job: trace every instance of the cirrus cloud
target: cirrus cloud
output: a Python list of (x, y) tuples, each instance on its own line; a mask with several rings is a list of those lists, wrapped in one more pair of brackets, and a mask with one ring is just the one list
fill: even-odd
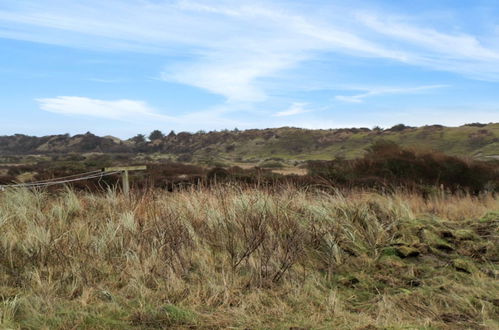
[(429, 85), (427, 86), (423, 86), (403, 88), (397, 87), (366, 87), (352, 88), (352, 90), (366, 91), (363, 93), (349, 96), (345, 95), (337, 95), (335, 98), (340, 101), (354, 103), (363, 103), (365, 98), (389, 94), (414, 94), (436, 89), (444, 88), (450, 86), (446, 85)]
[[(159, 76), (164, 80), (197, 87), (225, 97), (229, 101), (260, 102), (269, 98), (268, 79), (279, 80), (284, 72), (298, 68), (308, 61), (320, 58), (327, 54), (339, 54), (361, 59), (380, 58), (402, 64), (458, 73), (473, 78), (483, 78), (499, 81), (499, 48), (482, 43), (482, 39), (470, 33), (452, 33), (446, 28), (426, 27), (410, 24), (408, 19), (394, 19), (390, 13), (359, 13), (355, 7), (325, 6), (321, 14), (311, 10), (308, 15), (305, 9), (316, 8), (308, 5), (299, 5), (295, 2), (271, 3), (260, 1), (158, 1), (132, 0), (125, 2), (114, 0), (102, 1), (90, 0), (84, 3), (65, 3), (63, 7), (58, 0), (47, 0), (42, 3), (32, 0), (19, 0), (0, 8), (0, 37), (90, 49), (152, 53), (167, 57), (174, 56), (173, 60), (166, 60), (163, 69), (158, 68)], [(334, 65), (333, 61), (324, 65)]]
[(277, 117), (290, 116), (306, 113), (311, 111), (304, 108), (308, 104), (306, 103), (298, 102), (294, 102), (287, 110), (281, 111), (274, 114), (273, 116)]
[(50, 112), (67, 115), (80, 115), (112, 119), (127, 120), (136, 119), (140, 117), (151, 117), (168, 119), (168, 116), (159, 114), (151, 107), (142, 101), (124, 99), (111, 101), (95, 99), (85, 97), (71, 96), (61, 96), (53, 98), (42, 98), (36, 99), (41, 109)]

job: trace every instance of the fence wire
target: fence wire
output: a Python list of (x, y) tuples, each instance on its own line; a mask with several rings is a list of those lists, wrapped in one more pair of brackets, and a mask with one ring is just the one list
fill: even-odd
[(88, 180), (97, 178), (101, 178), (119, 173), (121, 171), (107, 172), (103, 172), (99, 170), (67, 176), (56, 178), (37, 181), (26, 183), (13, 184), (5, 185), (0, 185), (0, 191), (10, 188), (37, 188), (46, 187), (54, 185), (64, 184), (69, 183), (80, 181)]

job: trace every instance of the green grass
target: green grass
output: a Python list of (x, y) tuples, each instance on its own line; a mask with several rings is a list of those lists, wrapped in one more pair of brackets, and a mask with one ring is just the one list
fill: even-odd
[[(425, 127), (411, 128), (396, 132), (387, 130), (381, 131), (365, 131), (357, 129), (345, 130), (311, 130), (287, 127), (246, 132), (230, 132), (226, 133), (216, 132), (205, 134), (193, 134), (187, 141), (164, 141), (165, 146), (158, 149), (152, 146), (147, 147), (139, 153), (133, 151), (132, 147), (121, 154), (92, 152), (83, 154), (85, 162), (96, 167), (102, 166), (110, 162), (159, 162), (167, 160), (175, 160), (182, 155), (192, 156), (192, 163), (205, 164), (220, 162), (228, 166), (242, 161), (256, 164), (269, 158), (281, 158), (290, 167), (296, 162), (311, 160), (331, 160), (337, 158), (353, 159), (362, 157), (366, 149), (374, 142), (381, 139), (392, 141), (404, 147), (439, 151), (452, 155), (488, 160), (499, 157), (499, 122), (481, 127), (472, 126), (450, 127)], [(48, 149), (36, 155), (2, 156), (0, 163), (6, 166), (10, 163), (19, 164), (31, 164), (39, 162), (50, 162), (55, 166), (72, 166), (78, 154), (68, 154), (72, 149), (64, 145), (55, 150)], [(19, 145), (17, 150), (22, 150), (28, 146)], [(220, 134), (226, 134), (221, 140)], [(51, 159), (52, 155), (58, 159)]]
[[(234, 153), (223, 153), (225, 158), (232, 159), (235, 153), (240, 157), (263, 159), (270, 157), (277, 157), (289, 160), (330, 160), (339, 156), (350, 159), (362, 157), (366, 148), (375, 141), (379, 139), (389, 140), (397, 143), (404, 147), (415, 147), (422, 149), (441, 151), (451, 155), (484, 157), (498, 154), (499, 124), (490, 124), (484, 127), (473, 127), (469, 126), (437, 128), (431, 127), (423, 127), (396, 132), (386, 131), (378, 135), (373, 132), (344, 132), (339, 135), (333, 131), (323, 130), (305, 130), (289, 128), (274, 129), (279, 138), (266, 139), (260, 138), (236, 143)], [(482, 144), (474, 145), (470, 137), (482, 130), (488, 131), (490, 135), (484, 136)], [(319, 144), (318, 140), (332, 138), (328, 143)]]

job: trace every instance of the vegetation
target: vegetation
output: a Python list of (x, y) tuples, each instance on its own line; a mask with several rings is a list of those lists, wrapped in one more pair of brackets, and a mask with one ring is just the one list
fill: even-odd
[(300, 161), (315, 160), (332, 160), (338, 158), (353, 159), (362, 157), (367, 147), (379, 140), (392, 141), (402, 146), (444, 152), (449, 155), (471, 157), (475, 159), (491, 160), (499, 158), (499, 123), (483, 124), (474, 123), (458, 127), (446, 127), (438, 125), (419, 127), (412, 127), (400, 124), (387, 129), (375, 128), (361, 128), (318, 130), (312, 130), (286, 127), (260, 130), (259, 129), (205, 132), (201, 131), (196, 133), (181, 132), (177, 134), (172, 131), (166, 136), (159, 130), (152, 131), (147, 142), (145, 135), (139, 134), (126, 141), (109, 136), (99, 137), (89, 133), (74, 136), (62, 135), (35, 137), (22, 135), (0, 136), (0, 156), (39, 155), (63, 155), (72, 152), (82, 154), (86, 153), (127, 154), (130, 159), (142, 153), (157, 157), (168, 157), (182, 161), (201, 163), (208, 158), (234, 165), (240, 162), (257, 164), (265, 159), (278, 158), (289, 165)]
[(134, 144), (139, 145), (144, 144), (146, 142), (146, 138), (145, 135), (141, 134), (137, 134), (137, 135), (133, 137), (130, 139)]
[(112, 190), (99, 194), (67, 190), (56, 193), (10, 189), (0, 193), (0, 327), (29, 329), (186, 328), (310, 328), (369, 329), (386, 328), (455, 329), (459, 328), (490, 329), (499, 327), (498, 273), (499, 251), (499, 200), (490, 194), (477, 197), (460, 194), (440, 194), (426, 198), (406, 192), (383, 194), (360, 190), (304, 189), (290, 185), (267, 188), (253, 188), (230, 184), (217, 184), (207, 188), (195, 187), (170, 193), (161, 190), (135, 191), (129, 200)]
[(154, 130), (154, 131), (150, 133), (149, 138), (150, 141), (160, 140), (164, 138), (165, 137), (163, 133), (159, 130)]
[(90, 133), (74, 136), (29, 137), (21, 135), (0, 138), (0, 185), (56, 178), (118, 165), (148, 164), (148, 170), (132, 175), (133, 196), (126, 198), (117, 191), (119, 175), (40, 190), (6, 188), (0, 194), (0, 328), (17, 329), (237, 328), (440, 329), (470, 328), (486, 329), (499, 328), (499, 234), (499, 172), (498, 149), (499, 124), (472, 124), (456, 128), (437, 126), (415, 128), (400, 124), (388, 129), (305, 130), (292, 128), (258, 130), (162, 134), (159, 130), (151, 133), (148, 141), (142, 133), (125, 142), (112, 137), (98, 137)]
[(454, 192), (460, 190), (477, 194), (484, 191), (499, 191), (499, 164), (495, 161), (483, 162), (451, 156), (436, 152), (420, 151), (403, 148), (390, 141), (379, 140), (368, 148), (363, 158), (352, 160), (341, 159), (330, 161), (320, 161), (310, 162), (308, 166), (310, 175), (322, 177), (337, 185), (352, 187), (381, 188), (393, 189), (401, 186), (414, 189), (423, 192), (430, 192), (435, 189), (446, 189)]
[[(499, 192), (499, 160), (482, 161), (457, 157), (435, 152), (404, 148), (390, 141), (379, 140), (368, 148), (363, 157), (351, 160), (340, 158), (330, 161), (309, 161), (298, 168), (301, 172), (291, 171), (282, 158), (272, 157), (259, 162), (257, 166), (233, 166), (211, 157), (200, 160), (202, 165), (179, 163), (166, 158), (155, 158), (142, 154), (130, 159), (125, 155), (91, 154), (84, 156), (77, 154), (71, 154), (64, 156), (53, 156), (28, 164), (6, 164), (0, 168), (0, 184), (9, 184), (15, 182), (27, 182), (67, 176), (108, 167), (139, 164), (147, 164), (148, 169), (133, 176), (131, 185), (137, 188), (163, 188), (171, 191), (180, 186), (193, 185), (208, 186), (221, 182), (257, 186), (278, 186), (284, 184), (291, 184), (303, 187), (313, 187), (324, 184), (343, 189), (359, 188), (387, 192), (402, 188), (406, 190), (428, 196), (442, 192), (480, 194), (494, 192)], [(77, 182), (73, 184), (74, 188), (94, 191), (106, 189), (117, 182), (118, 176), (91, 181)]]

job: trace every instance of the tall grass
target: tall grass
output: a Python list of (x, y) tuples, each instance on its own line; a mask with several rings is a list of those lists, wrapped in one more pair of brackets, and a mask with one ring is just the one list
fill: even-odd
[(287, 187), (270, 191), (225, 185), (208, 188), (196, 188), (170, 193), (157, 190), (133, 195), (128, 199), (111, 190), (104, 194), (77, 193), (68, 189), (55, 195), (41, 191), (11, 190), (0, 193), (0, 328), (60, 329), (75, 328), (265, 328), (373, 328), (378, 327), (489, 328), (498, 327), (498, 252), (499, 200), (490, 196), (475, 197), (457, 196), (426, 199), (406, 193), (386, 195), (357, 191), (328, 193)]

